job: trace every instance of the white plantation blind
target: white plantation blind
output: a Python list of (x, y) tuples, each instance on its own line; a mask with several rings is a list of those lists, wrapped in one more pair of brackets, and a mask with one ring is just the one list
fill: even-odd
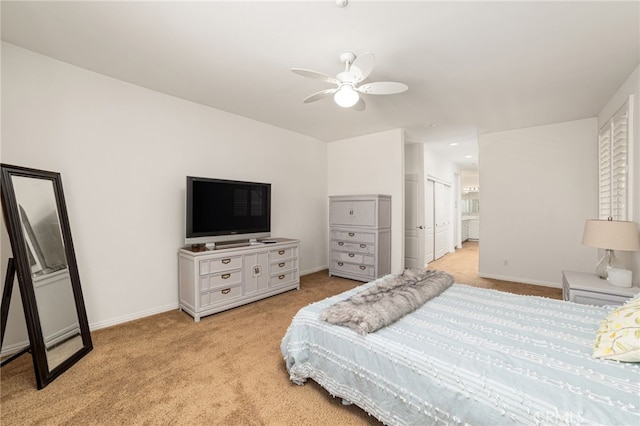
[(611, 119), (600, 129), (599, 138), (599, 219), (605, 219), (611, 216), (612, 195), (611, 174)]
[(630, 154), (631, 146), (629, 142), (631, 129), (630, 122), (632, 103), (632, 97), (627, 101), (600, 130), (599, 135), (599, 219), (605, 219), (610, 217), (614, 220), (627, 220), (630, 201), (629, 183), (630, 171)]

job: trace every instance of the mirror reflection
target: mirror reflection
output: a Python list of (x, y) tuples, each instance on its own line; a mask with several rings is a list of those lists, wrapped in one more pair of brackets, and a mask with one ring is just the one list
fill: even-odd
[(478, 215), (480, 212), (480, 208), (479, 193), (476, 191), (472, 191), (468, 192), (462, 194), (461, 199), (462, 215)]
[(40, 320), (49, 370), (53, 369), (83, 347), (79, 323), (65, 250), (53, 183), (49, 180), (18, 176), (13, 176), (12, 180), (27, 252), (35, 294), (37, 308)]

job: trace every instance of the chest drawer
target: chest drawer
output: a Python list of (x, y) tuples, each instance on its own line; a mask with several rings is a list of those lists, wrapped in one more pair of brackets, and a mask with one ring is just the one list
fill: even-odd
[(363, 243), (352, 243), (341, 241), (337, 241), (333, 240), (331, 243), (331, 249), (334, 250), (345, 251), (354, 253), (375, 254), (375, 245), (371, 244)]
[(202, 276), (200, 278), (200, 290), (204, 291), (221, 287), (231, 286), (236, 285), (240, 285), (242, 280), (242, 274), (240, 270), (228, 272), (217, 274), (213, 274)]
[(630, 298), (622, 296), (608, 294), (579, 290), (571, 290), (570, 297), (570, 301), (581, 304), (600, 306), (611, 305), (622, 305)]
[(286, 248), (275, 250), (270, 251), (270, 260), (275, 261), (283, 259), (289, 259), (293, 257), (294, 257), (294, 248), (290, 247), (291, 248)]
[(375, 268), (371, 265), (361, 265), (344, 262), (334, 260), (331, 262), (331, 266), (332, 270), (346, 272), (348, 273), (361, 275), (370, 277), (374, 277), (375, 273)]
[(337, 240), (348, 242), (356, 242), (371, 243), (371, 244), (375, 243), (375, 234), (371, 233), (359, 232), (348, 231), (336, 230), (331, 231), (331, 238)]
[(271, 287), (288, 284), (294, 281), (296, 277), (294, 270), (289, 272), (285, 272), (280, 274), (276, 274), (271, 276), (269, 286)]
[(271, 264), (271, 269), (272, 273), (279, 273), (285, 271), (289, 271), (293, 269), (295, 265), (295, 263), (293, 259), (287, 259), (289, 260), (284, 260), (277, 262)]
[(226, 287), (203, 293), (200, 296), (200, 307), (204, 307), (222, 302), (238, 297), (242, 296), (242, 288), (240, 284), (238, 284), (235, 286)]
[(361, 264), (370, 265), (374, 265), (375, 261), (375, 257), (371, 255), (360, 254), (356, 253), (346, 252), (341, 252), (333, 251), (331, 255), (332, 260)]
[(210, 260), (200, 260), (199, 265), (200, 275), (204, 275), (233, 269), (237, 269), (242, 267), (242, 256), (229, 256), (231, 257), (218, 258)]

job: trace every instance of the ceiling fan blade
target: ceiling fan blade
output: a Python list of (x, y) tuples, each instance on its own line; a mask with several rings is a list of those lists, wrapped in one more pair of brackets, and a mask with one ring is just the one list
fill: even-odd
[(365, 52), (357, 56), (350, 68), (350, 70), (357, 78), (356, 83), (365, 80), (369, 76), (373, 69), (375, 62), (375, 58), (373, 54), (369, 52)]
[(364, 100), (363, 100), (361, 96), (358, 101), (351, 109), (355, 110), (360, 112), (365, 110), (366, 108), (366, 104)]
[(355, 89), (358, 91), (366, 94), (381, 95), (397, 94), (404, 92), (409, 88), (406, 84), (395, 82), (375, 82), (373, 83), (369, 83), (363, 84)]
[(339, 89), (336, 88), (332, 89), (326, 89), (319, 92), (317, 92), (309, 96), (303, 100), (303, 103), (308, 103), (316, 101), (322, 99), (335, 93), (335, 92)]
[(305, 69), (297, 68), (292, 68), (291, 71), (299, 75), (310, 78), (324, 81), (335, 84), (339, 84), (339, 81), (332, 77), (328, 75), (315, 71)]

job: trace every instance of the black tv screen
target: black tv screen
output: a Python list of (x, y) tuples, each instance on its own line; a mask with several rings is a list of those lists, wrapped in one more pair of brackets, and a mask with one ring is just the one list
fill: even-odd
[(186, 235), (187, 243), (230, 240), (241, 238), (253, 238), (268, 237), (270, 232), (270, 184), (194, 177), (188, 176), (186, 192)]

